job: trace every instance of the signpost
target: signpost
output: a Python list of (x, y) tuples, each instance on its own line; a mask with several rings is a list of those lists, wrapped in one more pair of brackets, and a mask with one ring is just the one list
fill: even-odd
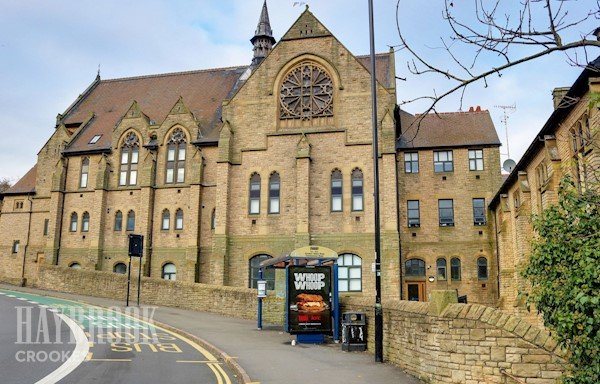
[(143, 250), (143, 236), (141, 235), (130, 234), (128, 237), (129, 241), (128, 251), (129, 259), (127, 290), (126, 306), (129, 306), (130, 291), (131, 275), (131, 269), (132, 257), (138, 257), (139, 259), (138, 281), (137, 300), (138, 307), (140, 303), (141, 281), (141, 269)]

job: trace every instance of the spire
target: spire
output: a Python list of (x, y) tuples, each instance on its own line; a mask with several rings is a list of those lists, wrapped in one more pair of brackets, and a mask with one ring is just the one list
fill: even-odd
[(253, 45), (254, 56), (252, 61), (252, 65), (255, 66), (259, 64), (270, 52), (276, 41), (273, 36), (273, 33), (270, 24), (266, 0), (264, 1), (261, 14), (254, 37), (250, 40)]

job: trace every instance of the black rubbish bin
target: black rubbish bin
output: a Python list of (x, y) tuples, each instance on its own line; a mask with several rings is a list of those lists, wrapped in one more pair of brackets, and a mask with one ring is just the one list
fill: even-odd
[(346, 312), (342, 314), (342, 351), (365, 351), (367, 346), (367, 339), (366, 330), (367, 332), (366, 315), (364, 312)]
[(464, 296), (458, 296), (458, 303), (462, 303), (466, 304), (468, 303), (467, 300), (467, 295), (462, 295)]

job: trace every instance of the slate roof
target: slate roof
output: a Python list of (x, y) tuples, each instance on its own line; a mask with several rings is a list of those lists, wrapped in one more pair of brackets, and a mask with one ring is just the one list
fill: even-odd
[[(543, 141), (538, 139), (548, 135), (553, 135), (559, 126), (559, 125), (579, 103), (567, 103), (565, 107), (560, 107), (555, 109), (512, 171), (502, 185), (488, 206), (493, 209), (499, 204), (501, 195), (506, 193), (514, 183), (518, 177), (518, 172), (524, 170), (532, 159), (536, 156), (543, 147), (545, 145)], [(593, 77), (598, 77), (600, 73), (600, 55), (597, 58), (586, 65), (586, 66), (561, 100), (577, 100), (589, 90), (589, 79)]]
[(26, 194), (35, 193), (35, 188), (37, 173), (37, 164), (36, 164), (14, 185), (2, 194), (5, 195)]
[[(94, 117), (64, 151), (68, 153), (107, 149), (111, 147), (112, 131), (126, 113), (134, 101), (137, 101), (141, 111), (157, 124), (161, 124), (180, 97), (201, 124), (202, 136), (218, 138), (218, 129), (221, 124), (221, 106), (223, 101), (230, 96), (238, 80), (248, 67), (233, 67), (216, 69), (174, 73), (98, 81), (97, 84), (93, 84), (75, 105), (69, 109), (62, 120), (66, 125), (86, 122), (93, 112)], [(96, 144), (89, 144), (94, 135), (103, 135)]]
[[(500, 146), (501, 144), (488, 110), (477, 111), (430, 114), (424, 115), (412, 115), (404, 111), (400, 111), (401, 134), (396, 143), (396, 149), (413, 149), (476, 146)], [(423, 117), (419, 124), (419, 117)]]

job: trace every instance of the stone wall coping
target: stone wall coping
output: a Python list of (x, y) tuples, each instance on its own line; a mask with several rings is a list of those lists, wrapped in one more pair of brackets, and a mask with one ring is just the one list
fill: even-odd
[[(504, 312), (500, 309), (489, 307), (479, 304), (449, 304), (438, 317), (428, 312), (429, 304), (425, 302), (417, 302), (402, 300), (383, 300), (382, 305), (385, 310), (408, 312), (415, 314), (452, 319), (461, 319), (479, 321), (496, 327), (502, 330), (510, 333), (540, 348), (563, 358), (567, 355), (567, 351), (559, 346), (548, 330), (531, 324), (525, 320), (513, 315)], [(374, 298), (356, 297), (344, 297), (341, 301), (345, 304), (353, 306), (373, 307), (374, 303)]]

